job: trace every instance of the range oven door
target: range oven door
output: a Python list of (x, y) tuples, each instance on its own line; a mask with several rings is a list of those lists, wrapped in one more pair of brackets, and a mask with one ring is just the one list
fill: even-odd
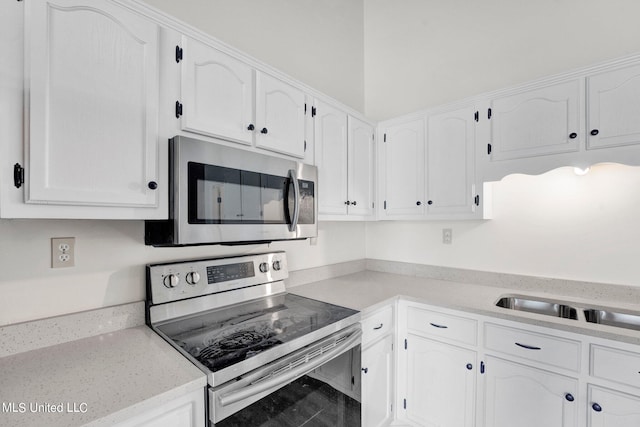
[(173, 215), (176, 221), (178, 244), (246, 242), (298, 239), (317, 236), (317, 171), (315, 167), (290, 160), (259, 154), (206, 142), (179, 137), (173, 140), (173, 147), (174, 187), (178, 187), (175, 194)]
[(238, 379), (209, 390), (209, 419), (215, 427), (266, 427), (322, 425), (330, 425), (334, 427), (352, 427), (361, 425), (360, 391), (360, 354), (361, 328), (356, 325), (273, 362)]

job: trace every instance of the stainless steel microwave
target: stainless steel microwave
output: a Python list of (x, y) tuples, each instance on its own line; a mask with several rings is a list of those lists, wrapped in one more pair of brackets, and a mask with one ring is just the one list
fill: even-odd
[(148, 220), (145, 224), (145, 244), (155, 246), (173, 246), (211, 244), (244, 244), (317, 237), (317, 168), (311, 165), (200, 140), (177, 136), (169, 141), (169, 175), (170, 187), (168, 220)]

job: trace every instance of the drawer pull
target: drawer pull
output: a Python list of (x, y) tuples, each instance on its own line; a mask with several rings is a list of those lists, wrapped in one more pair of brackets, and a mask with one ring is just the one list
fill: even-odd
[(383, 327), (383, 323), (380, 323), (379, 326), (373, 328), (374, 330), (378, 330), (382, 328)]
[(530, 350), (541, 350), (541, 347), (532, 346), (524, 344), (522, 344), (517, 342), (514, 344), (522, 348)]
[(434, 323), (430, 323), (430, 325), (436, 328), (443, 329), (447, 329), (448, 327), (449, 326), (436, 324)]

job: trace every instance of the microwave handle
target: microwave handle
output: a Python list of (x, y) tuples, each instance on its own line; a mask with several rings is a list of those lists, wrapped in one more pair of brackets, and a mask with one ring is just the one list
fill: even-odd
[(294, 206), (292, 220), (289, 226), (289, 231), (296, 231), (297, 226), (299, 217), (300, 201), (300, 191), (299, 184), (298, 180), (296, 176), (296, 170), (290, 169), (288, 173), (289, 177), (293, 183), (294, 191)]

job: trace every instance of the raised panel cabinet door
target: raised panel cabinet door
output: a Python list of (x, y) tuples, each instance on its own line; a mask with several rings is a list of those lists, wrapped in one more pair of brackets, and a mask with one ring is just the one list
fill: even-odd
[[(475, 424), (476, 370), (476, 352), (413, 335), (409, 335), (407, 346), (407, 369), (406, 414), (407, 418), (418, 425), (426, 427), (454, 426), (461, 427), (471, 427)], [(515, 423), (510, 427), (519, 424)]]
[(475, 166), (474, 151), (475, 135), (474, 108), (470, 106), (453, 111), (428, 116), (427, 134), (426, 193), (428, 214), (472, 213), (474, 205), (474, 197), (472, 190), (475, 180)]
[(167, 189), (154, 189), (158, 171), (158, 59), (159, 29), (157, 24), (113, 2), (104, 0), (45, 0), (25, 2), (26, 32), (26, 87), (28, 111), (28, 127), (27, 202), (56, 204), (153, 207), (157, 205), (157, 193)]
[(635, 427), (640, 426), (640, 396), (635, 396), (624, 393), (595, 386), (589, 385), (588, 390), (588, 427)]
[(171, 401), (147, 411), (121, 423), (116, 424), (115, 427), (205, 427), (205, 413), (204, 390), (197, 390), (188, 394), (176, 398)]
[(316, 100), (315, 105), (316, 111), (314, 127), (315, 136), (316, 164), (318, 169), (319, 191), (319, 201), (318, 208), (319, 214), (346, 215), (348, 198), (347, 189), (347, 114), (332, 106)]
[(255, 131), (253, 120), (253, 68), (214, 48), (184, 36), (182, 40), (181, 80), (183, 113), (181, 117), (181, 125), (183, 130), (216, 137), (220, 137), (251, 145)]
[(636, 65), (587, 77), (588, 115), (587, 138), (587, 148), (591, 149), (612, 147), (636, 144), (640, 144), (640, 94), (640, 65)]
[(578, 380), (539, 369), (488, 356), (486, 360), (485, 371), (485, 427), (541, 427), (578, 427)]
[(362, 359), (361, 363), (362, 369), (362, 426), (373, 427), (385, 426), (392, 420), (393, 416), (392, 408), (393, 396), (393, 354), (392, 349), (393, 339), (393, 335), (387, 335), (362, 351)]
[(493, 99), (490, 103), (490, 111), (480, 111), (481, 120), (488, 119), (490, 126), (490, 160), (495, 161), (533, 157), (545, 155), (578, 151), (581, 144), (584, 140), (581, 117), (583, 110), (582, 87), (580, 78), (570, 81)]
[(372, 216), (374, 212), (373, 204), (374, 196), (374, 130), (372, 126), (356, 118), (349, 116), (348, 123), (348, 165), (348, 198), (350, 202), (348, 209), (350, 215)]
[(256, 70), (256, 147), (304, 159), (305, 151), (305, 96), (302, 91), (280, 80)]
[(384, 147), (384, 157), (383, 162), (385, 169), (384, 196), (386, 204), (383, 208), (384, 217), (403, 216), (421, 216), (424, 212), (424, 168), (425, 164), (424, 153), (424, 119), (419, 119), (404, 123), (387, 127), (384, 131), (383, 141)]

